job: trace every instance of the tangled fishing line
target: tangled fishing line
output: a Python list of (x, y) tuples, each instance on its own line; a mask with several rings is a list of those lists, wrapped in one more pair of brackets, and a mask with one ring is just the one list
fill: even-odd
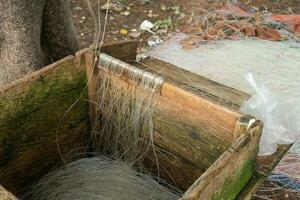
[(95, 84), (98, 86), (97, 94), (96, 111), (97, 109), (93, 131), (93, 141), (96, 151), (102, 151), (106, 153), (119, 156), (129, 162), (135, 163), (143, 158), (149, 149), (154, 149), (153, 138), (153, 115), (161, 87), (164, 80), (160, 77), (113, 58), (105, 54), (98, 55), (99, 71)]
[(25, 198), (31, 199), (52, 200), (58, 199), (65, 200), (92, 200), (96, 199), (111, 200), (140, 200), (144, 199), (155, 200), (174, 200), (179, 198), (175, 188), (165, 182), (161, 182), (161, 185), (149, 175), (134, 170), (125, 162), (116, 160), (103, 156), (97, 156), (99, 157), (87, 158), (78, 160), (67, 165), (60, 169), (48, 174), (32, 187), (30, 192), (25, 195)]
[(270, 199), (289, 198), (289, 197), (297, 199), (300, 197), (300, 144), (299, 142), (294, 145), (272, 173), (267, 179), (263, 186), (259, 188), (258, 192), (255, 194), (255, 198), (260, 200), (261, 199)]

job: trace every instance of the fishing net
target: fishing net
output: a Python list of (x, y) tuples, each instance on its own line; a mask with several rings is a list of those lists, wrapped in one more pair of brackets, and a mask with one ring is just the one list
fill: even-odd
[(143, 199), (158, 200), (169, 200), (178, 199), (179, 197), (176, 189), (167, 183), (160, 180), (160, 182), (156, 181), (151, 176), (135, 170), (127, 163), (116, 159), (111, 159), (104, 156), (99, 156), (97, 157), (81, 159), (70, 163), (61, 168), (50, 173), (44, 177), (37, 183), (30, 188), (30, 191), (23, 197), (28, 199), (51, 200), (57, 199), (72, 200), (93, 200), (97, 199), (106, 200), (139, 200)]
[(281, 199), (285, 198), (298, 199), (300, 195), (300, 150), (299, 152), (300, 146), (300, 142), (295, 143), (290, 150), (280, 163), (276, 167), (275, 169), (264, 184), (258, 191), (255, 196), (256, 199)]

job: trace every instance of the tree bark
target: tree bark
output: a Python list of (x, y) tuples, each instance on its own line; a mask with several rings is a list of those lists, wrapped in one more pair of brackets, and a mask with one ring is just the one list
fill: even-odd
[(48, 64), (64, 57), (67, 55), (74, 54), (79, 48), (73, 24), (71, 18), (71, 14), (68, 0), (0, 0), (0, 86), (20, 78), (28, 73), (39, 69)]

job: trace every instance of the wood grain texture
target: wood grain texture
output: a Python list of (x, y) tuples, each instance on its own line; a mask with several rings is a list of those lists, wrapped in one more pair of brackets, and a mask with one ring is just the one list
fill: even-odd
[(270, 173), (276, 166), (288, 151), (292, 145), (278, 145), (278, 149), (277, 150), (273, 155), (267, 156), (258, 156), (257, 159), (257, 163), (256, 170), (258, 174), (265, 177), (269, 175)]
[(140, 63), (132, 63), (135, 65), (157, 74), (159, 74), (166, 78), (170, 82), (174, 82), (179, 83), (180, 87), (181, 87), (200, 96), (218, 104), (237, 111), (239, 110), (241, 104), (252, 96), (246, 93), (227, 86), (221, 84), (199, 75), (195, 74), (191, 72), (177, 67), (173, 65), (157, 59), (153, 58), (146, 58)]
[[(86, 94), (81, 95), (86, 85), (86, 76), (85, 67), (81, 65), (77, 68), (74, 66), (75, 60), (74, 56), (69, 56), (55, 63), (29, 75), (5, 87), (0, 89), (0, 183), (12, 192), (16, 193), (27, 183), (44, 174), (56, 164), (62, 160), (59, 150), (63, 157), (72, 150), (85, 148), (84, 140), (86, 140), (89, 129), (89, 121), (87, 97)], [(80, 98), (76, 104), (74, 104), (78, 98)]]
[(101, 48), (100, 51), (125, 62), (136, 60), (138, 43), (137, 41), (115, 41), (117, 42), (112, 42), (108, 44), (104, 44)]
[[(156, 155), (160, 163), (160, 173), (166, 178), (173, 181), (183, 189), (187, 189), (191, 184), (195, 180), (207, 170), (226, 151), (231, 144), (246, 138), (245, 134), (252, 117), (238, 113), (238, 111), (242, 103), (250, 97), (248, 94), (220, 84), (200, 76), (187, 71), (181, 70), (174, 66), (159, 60), (149, 58), (140, 63), (135, 65), (141, 68), (164, 77), (167, 81), (163, 86), (154, 117), (155, 127), (155, 135), (154, 133), (155, 144), (160, 150)], [(239, 171), (230, 175), (227, 179), (227, 183), (219, 187), (224, 189), (212, 198), (219, 199), (221, 195), (232, 199), (238, 196), (239, 192), (246, 186), (248, 181), (254, 173), (254, 167), (257, 147), (261, 129), (248, 146), (250, 150), (245, 152), (245, 157), (252, 158), (247, 160), (234, 160), (233, 165), (237, 164)], [(157, 168), (154, 160), (154, 155), (149, 155), (149, 159), (153, 161), (149, 168)], [(261, 184), (261, 180), (257, 180), (252, 189), (259, 184)], [(92, 65), (93, 57), (90, 57), (88, 65)], [(250, 182), (256, 179), (254, 175)], [(247, 140), (242, 142), (247, 144)], [(245, 162), (244, 165), (238, 163)], [(243, 182), (238, 181), (242, 178)], [(227, 184), (230, 182), (234, 184)]]
[[(156, 131), (154, 136), (155, 140), (155, 144), (159, 146), (166, 151), (179, 158), (184, 162), (196, 167), (196, 171), (204, 173), (230, 146), (233, 141), (233, 137), (236, 125), (241, 115), (228, 109), (211, 102), (172, 84), (165, 82), (162, 88), (161, 96), (159, 98), (154, 117), (154, 127)], [(194, 181), (199, 177), (200, 173), (192, 173), (187, 176), (184, 168), (175, 173), (169, 172), (172, 178), (176, 177), (179, 179), (175, 182), (184, 189), (188, 189), (189, 184)], [(166, 164), (162, 161), (162, 165), (166, 168)]]
[(182, 200), (197, 200), (201, 199), (228, 200), (235, 199), (243, 188), (245, 187), (252, 176), (255, 166), (255, 161), (258, 149), (258, 143), (260, 138), (262, 127), (262, 123), (257, 120), (247, 131), (247, 133), (241, 136), (236, 143), (235, 143), (201, 176), (190, 188), (185, 194), (182, 198)]

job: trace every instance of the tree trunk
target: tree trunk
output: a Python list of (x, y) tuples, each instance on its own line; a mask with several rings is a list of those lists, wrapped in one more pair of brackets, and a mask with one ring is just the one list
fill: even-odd
[(0, 0), (0, 86), (4, 85), (21, 77), (30, 72), (37, 70), (50, 63), (71, 54), (73, 54), (78, 50), (79, 46), (76, 38), (73, 24), (71, 18), (71, 14), (68, 0)]

